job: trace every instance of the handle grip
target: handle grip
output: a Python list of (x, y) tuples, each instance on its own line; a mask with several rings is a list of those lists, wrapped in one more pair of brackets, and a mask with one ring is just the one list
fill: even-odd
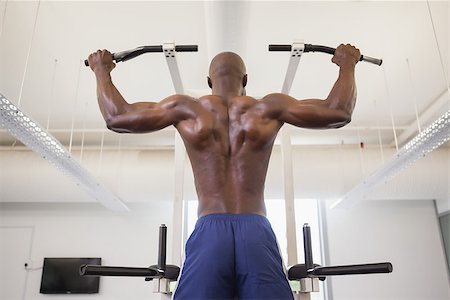
[(316, 267), (307, 271), (308, 275), (313, 276), (322, 276), (345, 275), (367, 274), (382, 273), (391, 273), (393, 269), (392, 263), (386, 262), (384, 263), (375, 263), (369, 264), (349, 265), (340, 266), (320, 267)]
[(313, 260), (312, 246), (311, 235), (310, 227), (308, 223), (303, 224), (303, 236), (304, 246), (305, 266), (308, 270), (309, 269), (313, 268), (314, 265)]
[(160, 225), (159, 238), (159, 243), (158, 262), (158, 266), (157, 266), (160, 271), (164, 272), (166, 268), (166, 257), (167, 237), (167, 228), (165, 224)]
[[(163, 45), (156, 45), (154, 46), (144, 46), (138, 47), (134, 49), (117, 52), (112, 54), (114, 62), (126, 61), (141, 55), (145, 53), (156, 52), (163, 52)], [(175, 52), (198, 52), (198, 45), (175, 45)], [(90, 65), (87, 58), (84, 62), (86, 67)]]
[(89, 265), (81, 265), (79, 270), (80, 276), (116, 276), (139, 277), (153, 277), (160, 276), (160, 273), (156, 269), (150, 268), (142, 268), (120, 267), (107, 266)]
[[(330, 47), (318, 45), (305, 44), (304, 52), (318, 52), (327, 53), (333, 55), (337, 49)], [(292, 45), (283, 44), (279, 45), (277, 45), (271, 44), (273, 45), (269, 45), (269, 51), (286, 51), (290, 52), (292, 49)], [(382, 59), (373, 58), (368, 56), (362, 55), (361, 56), (359, 60), (359, 61), (363, 61), (371, 63), (380, 66), (382, 63)]]

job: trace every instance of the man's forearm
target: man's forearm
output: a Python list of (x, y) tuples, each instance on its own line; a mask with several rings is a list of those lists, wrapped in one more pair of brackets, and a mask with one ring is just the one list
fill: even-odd
[(96, 73), (97, 87), (97, 97), (99, 106), (102, 114), (105, 120), (106, 121), (117, 115), (125, 113), (127, 109), (128, 104), (117, 89), (112, 82), (111, 77), (109, 73)]
[(355, 69), (354, 65), (349, 65), (347, 66), (340, 67), (339, 76), (332, 89), (327, 99), (329, 103), (330, 108), (344, 111), (350, 118), (353, 111), (355, 105), (357, 92), (355, 78)]

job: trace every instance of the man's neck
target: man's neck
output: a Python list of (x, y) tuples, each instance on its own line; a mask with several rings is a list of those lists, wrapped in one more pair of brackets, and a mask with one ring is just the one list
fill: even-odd
[(236, 80), (223, 79), (214, 83), (212, 89), (212, 94), (215, 95), (221, 96), (225, 98), (228, 98), (238, 96), (242, 96), (243, 94), (243, 88), (242, 83)]

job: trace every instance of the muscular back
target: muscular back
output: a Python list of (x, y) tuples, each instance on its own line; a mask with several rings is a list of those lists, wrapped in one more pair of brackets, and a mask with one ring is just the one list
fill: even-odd
[(265, 214), (263, 194), (266, 174), (273, 143), (282, 123), (270, 117), (264, 101), (258, 101), (250, 97), (235, 97), (228, 99), (218, 96), (205, 96), (196, 101), (191, 101), (185, 105), (195, 112), (196, 118), (180, 121), (176, 126), (183, 139), (192, 165), (199, 202), (199, 215), (204, 215), (212, 213), (246, 213)]
[(129, 104), (112, 83), (110, 73), (115, 66), (111, 53), (105, 50), (94, 53), (89, 56), (89, 65), (96, 75), (97, 85), (97, 97), (100, 109), (109, 129), (122, 133), (139, 133), (156, 131), (171, 125), (175, 126), (182, 136), (192, 165), (199, 202), (199, 215), (214, 213), (242, 213), (265, 214), (263, 195), (266, 174), (273, 143), (280, 128), (286, 122), (298, 127), (309, 128), (338, 128), (350, 122), (356, 99), (356, 87), (354, 75), (355, 66), (360, 57), (359, 50), (349, 45), (340, 45), (331, 60), (340, 67), (338, 78), (326, 99), (298, 100), (283, 94), (270, 94), (258, 101), (250, 97), (236, 96), (245, 94), (245, 87), (247, 80), (244, 63), (238, 55), (231, 53), (222, 53), (216, 56), (211, 63), (208, 83), (212, 89), (213, 96), (206, 96), (196, 100), (184, 95), (173, 95), (159, 102), (141, 102)]

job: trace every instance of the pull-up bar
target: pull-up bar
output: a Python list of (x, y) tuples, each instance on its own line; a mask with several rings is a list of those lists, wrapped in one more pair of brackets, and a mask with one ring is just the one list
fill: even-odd
[[(157, 52), (164, 52), (163, 45), (156, 45), (152, 46), (143, 46), (132, 49), (114, 53), (112, 54), (114, 62), (121, 62), (129, 60), (146, 53)], [(175, 52), (198, 52), (198, 45), (176, 45), (174, 49)], [(85, 66), (89, 66), (88, 60), (85, 60)]]
[[(304, 47), (303, 52), (318, 52), (327, 53), (333, 55), (334, 55), (336, 49), (334, 48), (320, 45), (304, 44)], [(269, 51), (285, 51), (289, 52), (292, 51), (292, 45), (284, 44), (272, 44), (268, 46)], [(373, 58), (368, 56), (362, 55), (361, 54), (360, 61), (363, 61), (378, 65), (379, 67), (382, 63), (382, 59)]]

